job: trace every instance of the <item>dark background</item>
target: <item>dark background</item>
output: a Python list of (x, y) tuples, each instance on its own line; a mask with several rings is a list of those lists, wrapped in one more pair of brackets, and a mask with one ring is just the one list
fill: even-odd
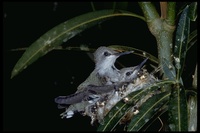
[[(11, 49), (27, 47), (29, 46), (37, 39), (46, 32), (55, 26), (73, 17), (92, 11), (92, 8), (89, 2), (22, 2), (4, 2), (3, 5), (3, 84), (3, 127), (5, 131), (91, 131), (91, 130), (95, 131), (98, 125), (91, 126), (89, 117), (76, 114), (72, 119), (61, 119), (59, 115), (65, 110), (59, 110), (54, 102), (54, 98), (60, 95), (68, 95), (74, 93), (78, 85), (83, 82), (94, 68), (94, 63), (85, 52), (75, 51), (63, 51), (55, 50), (50, 52), (38, 60), (11, 80), (10, 78), (12, 69), (22, 55), (24, 51), (10, 51)], [(63, 44), (65, 46), (78, 46), (82, 44), (85, 44), (92, 48), (96, 48), (103, 45), (106, 46), (116, 44), (130, 46), (146, 51), (157, 57), (157, 51), (155, 38), (150, 33), (145, 22), (139, 19), (131, 17), (117, 17), (103, 23), (99, 26), (95, 26), (85, 31)], [(186, 60), (185, 72), (187, 76), (183, 79), (189, 81), (185, 84), (191, 87), (191, 78), (196, 60), (196, 45), (188, 53), (189, 62), (188, 66)], [(141, 62), (143, 59), (135, 55), (127, 55), (117, 59), (126, 66), (134, 66)], [(137, 3), (129, 3), (128, 10), (142, 15), (142, 13)], [(109, 4), (105, 4), (102, 2), (94, 2), (95, 6), (97, 10), (108, 8)], [(158, 2), (156, 5), (159, 10)]]

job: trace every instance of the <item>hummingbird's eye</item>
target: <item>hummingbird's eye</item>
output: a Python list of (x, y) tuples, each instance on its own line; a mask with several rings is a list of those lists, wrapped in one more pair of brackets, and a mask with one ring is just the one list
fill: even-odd
[(108, 52), (104, 52), (104, 55), (107, 56), (112, 55)]
[(126, 73), (126, 76), (130, 76), (132, 73), (132, 71), (130, 71)]

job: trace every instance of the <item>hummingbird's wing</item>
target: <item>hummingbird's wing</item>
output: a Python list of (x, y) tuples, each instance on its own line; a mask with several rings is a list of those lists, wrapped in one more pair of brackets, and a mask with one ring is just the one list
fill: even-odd
[[(73, 117), (73, 115), (77, 112), (87, 112), (90, 110), (91, 106), (95, 105), (97, 101), (102, 101), (100, 100), (105, 98), (106, 94), (111, 92), (116, 89), (114, 85), (99, 86), (95, 85), (88, 85), (85, 89), (84, 87), (84, 91), (79, 92), (68, 96), (61, 96), (56, 98), (55, 101), (55, 102), (59, 104), (58, 107), (61, 108), (66, 108), (65, 113), (64, 111), (61, 115), (62, 118), (69, 118)], [(60, 104), (72, 104), (68, 107)], [(89, 115), (88, 113), (87, 115)]]
[(91, 84), (94, 85), (99, 86), (104, 85), (102, 83), (102, 79), (100, 79), (97, 73), (95, 72), (97, 71), (93, 71), (86, 80), (77, 87), (77, 89), (76, 93), (81, 92), (79, 91), (84, 91), (84, 90), (87, 86)]
[(113, 91), (117, 89), (119, 85), (118, 84), (114, 85), (116, 84), (111, 85), (107, 85), (99, 86), (91, 84), (92, 85), (88, 85), (87, 88), (88, 92), (95, 94), (102, 94), (107, 93)]
[(81, 102), (86, 96), (88, 94), (84, 91), (82, 92), (76, 93), (66, 96), (59, 96), (54, 99), (55, 102), (59, 104), (73, 104)]

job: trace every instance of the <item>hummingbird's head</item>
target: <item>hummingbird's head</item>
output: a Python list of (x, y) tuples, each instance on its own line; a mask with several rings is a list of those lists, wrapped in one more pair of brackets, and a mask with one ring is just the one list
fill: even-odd
[(135, 67), (131, 67), (123, 68), (120, 70), (120, 82), (129, 82), (133, 80), (133, 79), (137, 77), (138, 73), (136, 72), (138, 72), (136, 68), (138, 67), (136, 65)]
[(122, 68), (120, 71), (120, 82), (130, 82), (137, 78), (142, 67), (147, 60), (148, 58), (145, 59), (145, 60), (138, 65), (133, 67)]
[(113, 49), (103, 46), (100, 47), (96, 50), (94, 54), (94, 59), (96, 64), (96, 68), (97, 67), (104, 69), (105, 67), (105, 69), (109, 67), (112, 67), (114, 64), (117, 58), (123, 55), (132, 53), (134, 51), (118, 52), (113, 50)]

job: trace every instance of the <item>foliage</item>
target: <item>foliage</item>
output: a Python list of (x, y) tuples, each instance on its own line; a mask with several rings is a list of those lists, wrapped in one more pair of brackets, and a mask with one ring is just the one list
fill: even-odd
[[(167, 125), (171, 131), (197, 131), (197, 121), (193, 120), (194, 114), (197, 114), (197, 93), (188, 93), (187, 88), (185, 88), (182, 80), (182, 76), (186, 57), (188, 51), (196, 42), (197, 30), (190, 31), (190, 21), (196, 21), (197, 15), (197, 2), (187, 3), (177, 12), (176, 2), (160, 2), (161, 15), (160, 16), (157, 10), (151, 2), (139, 2), (139, 5), (144, 15), (143, 16), (127, 11), (125, 11), (129, 2), (114, 2), (113, 7), (115, 9), (95, 11), (95, 4), (91, 3), (94, 11), (89, 13), (78, 16), (67, 21), (51, 29), (34, 42), (25, 52), (16, 64), (12, 72), (11, 79), (38, 59), (57, 47), (75, 36), (79, 33), (89, 28), (114, 17), (122, 16), (127, 17), (133, 17), (138, 18), (146, 22), (150, 31), (157, 41), (158, 59), (145, 51), (136, 49), (137, 48), (122, 46), (114, 46), (112, 47), (122, 51), (129, 50), (134, 50), (136, 55), (143, 56), (143, 52), (148, 53), (144, 56), (148, 57), (151, 61), (158, 64), (161, 68), (160, 74), (163, 75), (161, 82), (159, 82), (150, 87), (152, 89), (158, 89), (158, 85), (163, 89), (163, 93), (154, 95), (141, 105), (140, 112), (132, 117), (130, 121), (125, 125), (128, 131), (139, 131), (143, 129), (143, 127), (153, 125), (155, 119), (160, 119), (163, 111), (168, 114), (169, 118)], [(114, 106), (110, 113), (114, 114), (110, 119), (109, 114), (105, 117), (104, 124), (99, 126), (98, 131), (112, 131), (119, 126), (119, 120), (125, 116), (126, 113), (119, 115), (119, 110), (116, 111)], [(129, 95), (133, 100), (140, 99), (140, 94), (147, 95), (145, 91), (133, 92)], [(121, 101), (115, 105), (128, 112), (132, 107)], [(124, 10), (118, 10), (115, 8), (122, 9)], [(196, 81), (197, 76), (194, 80)]]

